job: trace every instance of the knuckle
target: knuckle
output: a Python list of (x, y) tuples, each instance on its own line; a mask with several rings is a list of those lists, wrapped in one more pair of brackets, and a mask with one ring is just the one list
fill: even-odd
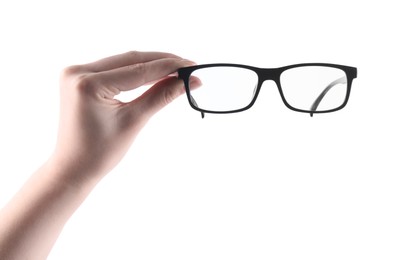
[(64, 68), (61, 74), (62, 78), (70, 78), (75, 76), (81, 73), (82, 71), (82, 69), (80, 65), (71, 65), (73, 66), (69, 66), (65, 68)]
[(129, 71), (133, 72), (134, 75), (136, 75), (136, 77), (140, 79), (140, 81), (142, 84), (147, 83), (148, 78), (147, 75), (147, 65), (144, 63), (136, 63), (138, 64), (130, 65), (128, 68)]
[(183, 91), (182, 89), (177, 87), (173, 87), (169, 86), (164, 88), (164, 96), (163, 94), (164, 100), (164, 104), (167, 105), (171, 103), (173, 101), (179, 96), (183, 93)]
[(145, 73), (146, 69), (146, 67), (145, 63), (138, 63), (133, 65), (132, 66), (131, 64), (130, 69), (133, 71), (137, 74), (139, 74), (137, 75), (141, 74)]
[(133, 50), (135, 51), (129, 51), (128, 54), (134, 61), (135, 59), (140, 57), (141, 56), (140, 52)]
[(91, 74), (84, 74), (77, 76), (74, 80), (74, 84), (73, 84), (78, 91), (81, 92), (86, 93), (91, 91), (97, 83), (97, 80), (95, 76)]
[(82, 65), (74, 65), (67, 67), (62, 71), (61, 76), (61, 89), (77, 91), (79, 93), (91, 93), (96, 85), (99, 83), (99, 77), (95, 74), (91, 73), (87, 73), (84, 69)]
[(164, 104), (167, 105), (171, 103), (175, 98), (175, 96), (174, 98), (175, 94), (174, 91), (168, 90), (166, 90), (164, 94)]

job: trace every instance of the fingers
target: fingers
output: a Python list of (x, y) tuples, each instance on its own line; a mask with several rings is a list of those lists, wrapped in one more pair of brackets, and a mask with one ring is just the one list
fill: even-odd
[(175, 72), (178, 68), (194, 65), (194, 63), (190, 61), (177, 58), (164, 58), (155, 60), (122, 67), (111, 70), (98, 73), (95, 73), (96, 82), (100, 82), (103, 86), (111, 88), (115, 88), (121, 91), (126, 91), (134, 89), (147, 83), (159, 80)]
[[(167, 77), (156, 84), (151, 88), (144, 93), (138, 100), (133, 101), (127, 105), (133, 106), (138, 106), (140, 107), (139, 111), (149, 117), (157, 112), (170, 103), (175, 99), (181, 95), (185, 93), (184, 85), (182, 80), (179, 80), (175, 77)], [(201, 85), (201, 81), (197, 77), (192, 77), (189, 85), (193, 88), (197, 88)], [(135, 108), (130, 111), (136, 111), (136, 107)]]
[(149, 62), (155, 60), (168, 58), (181, 59), (180, 57), (173, 54), (161, 52), (145, 52), (131, 51), (125, 53), (105, 58), (88, 64), (82, 65), (86, 71), (91, 72), (100, 72), (119, 68), (136, 64)]

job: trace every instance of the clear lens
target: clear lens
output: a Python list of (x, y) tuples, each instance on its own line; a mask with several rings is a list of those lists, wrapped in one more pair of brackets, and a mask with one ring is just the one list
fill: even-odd
[(199, 88), (194, 90), (191, 92), (192, 100), (198, 108), (216, 112), (226, 112), (241, 109), (247, 107), (253, 99), (258, 81), (258, 75), (252, 70), (236, 67), (217, 67), (203, 68), (195, 71), (190, 75), (197, 77), (201, 80), (202, 84)]
[(305, 66), (288, 69), (281, 74), (280, 81), (282, 90), (287, 103), (294, 108), (307, 111), (326, 111), (336, 109), (343, 105), (347, 94), (347, 80), (345, 72), (337, 68), (320, 66)]

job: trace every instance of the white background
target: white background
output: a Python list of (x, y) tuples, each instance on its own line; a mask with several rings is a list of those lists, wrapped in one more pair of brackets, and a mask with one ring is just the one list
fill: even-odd
[(0, 206), (5, 204), (34, 170), (42, 164), (51, 153), (55, 142), (58, 119), (58, 76), (62, 68), (74, 64), (83, 63), (131, 50), (154, 50), (171, 52), (200, 63), (231, 62), (263, 67), (274, 67), (303, 62), (331, 62), (358, 67), (358, 77), (354, 82), (350, 100), (346, 108), (336, 113), (311, 116), (288, 110), (283, 104), (274, 83), (266, 82), (254, 107), (246, 112), (232, 115), (208, 115), (203, 121), (198, 113), (190, 108), (185, 97), (180, 98), (154, 117), (140, 135), (122, 162), (98, 186), (65, 227), (49, 259), (397, 259), (397, 253), (397, 167), (395, 162), (397, 142), (395, 121), (397, 109), (396, 63), (397, 59), (395, 29), (397, 18), (393, 1), (182, 1), (27, 1), (1, 1), (0, 6)]

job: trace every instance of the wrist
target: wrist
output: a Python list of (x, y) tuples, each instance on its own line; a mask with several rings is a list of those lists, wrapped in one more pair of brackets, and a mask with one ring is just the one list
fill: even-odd
[(46, 175), (49, 180), (56, 186), (59, 186), (60, 189), (67, 189), (73, 192), (85, 194), (89, 193), (95, 186), (100, 180), (103, 176), (100, 171), (87, 167), (86, 163), (80, 160), (72, 159), (63, 157), (65, 156), (58, 156), (54, 153), (42, 167), (39, 171)]

